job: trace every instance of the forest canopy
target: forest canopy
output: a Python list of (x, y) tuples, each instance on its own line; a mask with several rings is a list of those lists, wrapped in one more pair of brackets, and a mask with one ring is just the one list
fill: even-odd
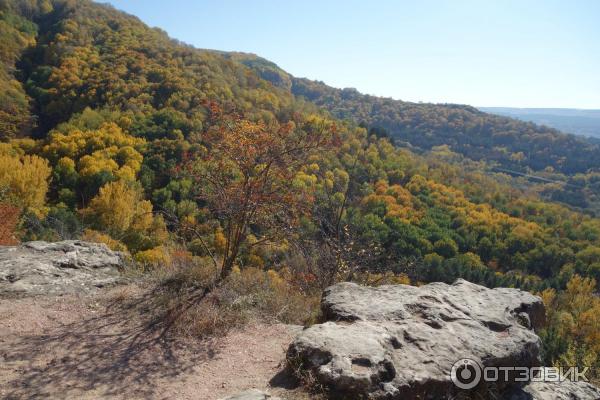
[[(17, 240), (88, 238), (127, 252), (145, 268), (193, 257), (212, 263), (228, 274), (267, 269), (297, 289), (320, 288), (339, 280), (377, 281), (386, 277), (395, 282), (418, 284), (430, 281), (451, 282), (460, 277), (489, 286), (511, 286), (543, 293), (547, 302), (567, 313), (574, 312), (571, 297), (593, 292), (600, 275), (600, 219), (557, 202), (571, 186), (583, 188), (580, 209), (593, 199), (593, 188), (598, 182), (599, 145), (546, 128), (480, 112), (469, 106), (418, 104), (366, 96), (350, 89), (334, 89), (320, 83), (294, 78), (268, 61), (249, 55), (196, 49), (169, 38), (162, 30), (150, 28), (134, 17), (86, 0), (0, 0), (0, 214), (8, 223), (0, 231), (0, 243), (12, 243)], [(553, 361), (576, 353), (575, 345), (598, 349), (600, 344), (592, 335), (576, 336), (576, 325), (563, 326), (558, 314), (552, 316), (556, 350), (546, 356)], [(488, 174), (490, 165), (524, 173), (536, 172), (553, 178), (539, 190), (508, 174)], [(577, 294), (578, 282), (584, 282), (585, 290)], [(597, 310), (595, 301), (587, 308)]]

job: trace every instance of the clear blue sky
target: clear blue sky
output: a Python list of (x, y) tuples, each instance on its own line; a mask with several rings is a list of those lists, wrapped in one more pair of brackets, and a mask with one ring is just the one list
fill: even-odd
[(162, 28), (175, 38), (200, 48), (252, 52), (271, 60), (295, 76), (321, 80), (334, 87), (354, 87), (365, 93), (413, 101), (464, 103), (479, 106), (600, 108), (600, 0), (429, 0), (389, 1), (339, 0), (108, 0), (117, 8), (138, 16), (149, 25)]

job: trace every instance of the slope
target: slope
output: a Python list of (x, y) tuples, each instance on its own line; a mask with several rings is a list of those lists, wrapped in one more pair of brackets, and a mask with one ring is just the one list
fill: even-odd
[[(169, 38), (164, 32), (144, 26), (137, 18), (86, 0), (27, 1), (3, 0), (0, 5), (4, 20), (14, 21), (1, 40), (9, 44), (14, 32), (31, 32), (6, 61), (4, 83), (30, 99), (24, 113), (38, 121), (33, 129), (16, 129), (0, 141), (0, 211), (12, 209), (19, 222), (7, 234), (9, 240), (83, 238), (106, 243), (115, 249), (129, 251), (142, 270), (165, 269), (178, 274), (172, 283), (190, 284), (183, 291), (200, 287), (219, 269), (215, 259), (231, 261), (232, 285), (239, 283), (242, 290), (220, 300), (234, 310), (247, 282), (253, 303), (281, 318), (310, 314), (310, 307), (289, 306), (294, 299), (309, 299), (324, 287), (341, 279), (366, 283), (452, 281), (459, 277), (491, 286), (515, 286), (556, 295), (556, 301), (566, 305), (561, 289), (585, 287), (584, 297), (596, 290), (593, 278), (600, 279), (600, 220), (541, 199), (517, 178), (482, 174), (486, 162), (524, 170), (549, 166), (565, 172), (593, 169), (598, 161), (595, 146), (574, 137), (502, 117), (494, 117), (465, 106), (418, 105), (375, 98), (290, 77), (273, 64), (254, 56), (196, 49)], [(281, 138), (310, 138), (322, 126), (332, 140), (291, 167), (283, 158), (273, 160), (282, 174), (262, 199), (281, 201), (231, 235), (231, 208), (260, 205), (260, 201), (236, 201), (245, 193), (255, 193), (253, 188), (237, 190), (245, 181), (236, 161), (247, 164), (246, 175), (261, 173), (267, 163), (259, 156), (281, 147)], [(431, 151), (420, 154), (395, 146), (376, 128), (385, 128)], [(206, 197), (207, 188), (214, 188), (205, 170), (224, 172), (216, 177), (232, 184), (217, 191), (229, 209)], [(560, 341), (548, 357), (558, 358), (576, 338), (574, 331), (565, 330), (553, 339)], [(297, 218), (286, 219), (292, 196), (283, 187), (303, 198)], [(595, 320), (584, 318), (578, 322), (594, 333)], [(232, 257), (228, 252), (234, 236), (241, 238)], [(227, 318), (224, 306), (208, 316)], [(597, 338), (590, 334), (585, 345), (598, 346)], [(590, 303), (588, 316), (599, 315)], [(364, 119), (369, 129), (357, 125)]]
[(598, 169), (600, 165), (600, 146), (583, 138), (562, 133), (555, 129), (502, 116), (486, 113), (466, 105), (448, 104), (414, 103), (362, 94), (353, 88), (338, 89), (328, 86), (323, 82), (293, 77), (273, 63), (251, 54), (233, 53), (230, 57), (252, 68), (263, 78), (282, 88), (291, 90), (294, 95), (302, 97), (326, 109), (335, 117), (352, 120), (356, 123), (365, 123), (368, 127), (385, 129), (400, 143), (404, 143), (427, 151), (436, 146), (449, 145), (452, 150), (474, 160), (483, 160), (498, 164), (504, 168), (520, 171), (530, 170), (540, 171), (550, 167), (559, 172), (569, 175)]

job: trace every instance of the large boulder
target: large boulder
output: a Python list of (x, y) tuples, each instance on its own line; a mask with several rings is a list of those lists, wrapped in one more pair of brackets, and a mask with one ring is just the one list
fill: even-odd
[(600, 389), (586, 382), (574, 382), (566, 380), (562, 382), (531, 382), (526, 387), (516, 390), (505, 397), (506, 400), (600, 400)]
[(0, 246), (0, 296), (20, 296), (24, 295), (59, 294), (86, 291), (99, 287), (115, 284), (121, 279), (119, 269), (124, 266), (125, 258), (122, 253), (112, 251), (102, 244), (74, 241), (48, 242), (36, 241), (24, 243), (18, 246)]
[[(454, 398), (459, 391), (450, 378), (453, 365), (461, 359), (469, 359), (481, 366), (540, 366), (540, 340), (533, 330), (543, 325), (545, 310), (540, 298), (524, 291), (502, 288), (490, 289), (461, 280), (452, 284), (434, 283), (419, 287), (400, 285), (365, 287), (350, 283), (341, 283), (326, 289), (323, 296), (322, 307), (326, 322), (312, 326), (301, 332), (289, 347), (287, 355), (289, 363), (300, 369), (334, 392), (350, 394), (355, 398), (390, 399), (437, 399)], [(490, 390), (498, 394), (513, 383), (510, 381), (481, 389), (491, 396)]]

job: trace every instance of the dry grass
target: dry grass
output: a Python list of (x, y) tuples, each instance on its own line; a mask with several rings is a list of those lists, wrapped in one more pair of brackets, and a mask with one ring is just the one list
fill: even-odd
[(314, 323), (319, 313), (320, 291), (307, 292), (296, 285), (286, 271), (279, 272), (254, 268), (235, 269), (229, 277), (218, 285), (214, 284), (217, 272), (206, 260), (195, 257), (186, 262), (152, 272), (156, 287), (154, 299), (157, 306), (153, 308), (161, 311), (155, 316), (160, 324), (170, 331), (178, 335), (198, 337), (207, 337), (225, 334), (229, 330), (246, 324), (251, 321), (294, 324), (302, 325)]

